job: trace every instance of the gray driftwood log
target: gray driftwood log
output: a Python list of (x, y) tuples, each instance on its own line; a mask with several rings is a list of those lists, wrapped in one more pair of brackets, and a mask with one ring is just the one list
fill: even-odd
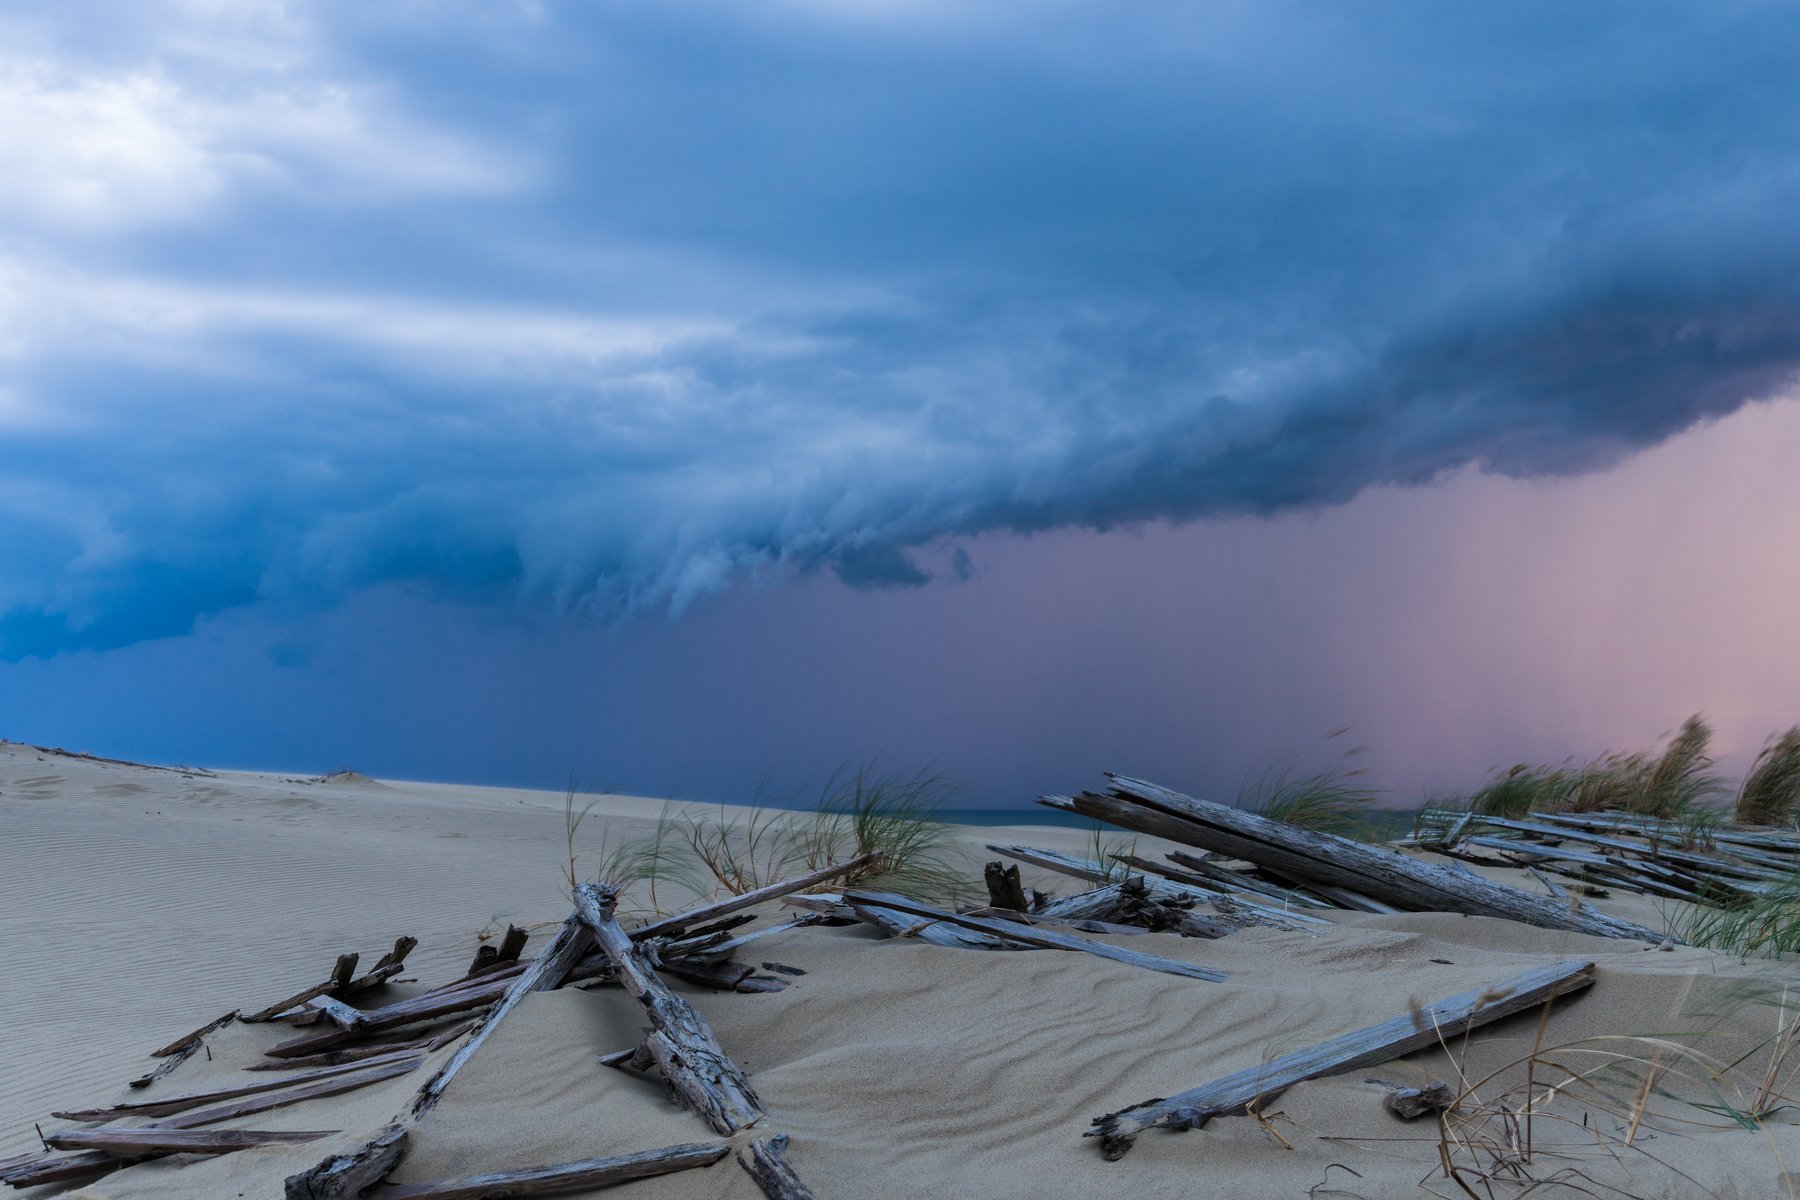
[(388, 1126), (379, 1134), (354, 1151), (329, 1158), (308, 1171), (286, 1178), (284, 1200), (355, 1200), (389, 1174), (403, 1157), (407, 1147), (408, 1132), (397, 1122)]
[(392, 1185), (379, 1190), (380, 1200), (489, 1200), (598, 1189), (620, 1183), (710, 1165), (729, 1153), (728, 1145), (688, 1143), (630, 1155), (585, 1160), (549, 1167), (494, 1173), (455, 1180)]
[(1540, 896), (1346, 838), (1284, 824), (1254, 814), (1186, 796), (1141, 780), (1112, 775), (1108, 794), (1085, 792), (1073, 798), (1044, 797), (1040, 803), (1275, 868), (1287, 875), (1349, 889), (1407, 910), (1455, 912), (1504, 918), (1548, 928), (1659, 943), (1663, 936), (1643, 927), (1590, 910), (1574, 908)]
[(1170, 1097), (1154, 1099), (1096, 1118), (1086, 1136), (1099, 1138), (1105, 1158), (1113, 1161), (1127, 1153), (1142, 1131), (1156, 1126), (1180, 1131), (1200, 1127), (1214, 1117), (1244, 1112), (1250, 1104), (1271, 1099), (1296, 1083), (1388, 1061), (1441, 1042), (1594, 983), (1593, 962), (1564, 961), (1532, 969), (1497, 984), (1455, 995), (1390, 1020), (1345, 1034)]
[(789, 1139), (786, 1133), (777, 1133), (766, 1137), (754, 1140), (739, 1149), (736, 1156), (738, 1163), (751, 1177), (769, 1200), (815, 1200), (814, 1194), (808, 1189), (784, 1158)]
[(759, 1100), (741, 1068), (725, 1054), (708, 1024), (690, 1004), (670, 991), (654, 971), (644, 953), (612, 917), (618, 890), (604, 885), (584, 884), (576, 888), (574, 898), (580, 919), (612, 959), (627, 990), (642, 1004), (653, 1026), (645, 1044), (675, 1092), (705, 1118), (717, 1132), (729, 1135), (752, 1125), (764, 1115)]
[(631, 930), (628, 937), (635, 942), (675, 935), (694, 927), (771, 900), (781, 899), (808, 888), (874, 864), (883, 857), (883, 852), (877, 850), (809, 873), (717, 901)]
[(1038, 947), (1083, 952), (1142, 968), (1212, 982), (1224, 981), (1227, 976), (1215, 970), (1050, 930), (1009, 921), (968, 916), (934, 908), (894, 894), (853, 892), (845, 894), (845, 900), (856, 909), (886, 909), (931, 921), (964, 927), (997, 939)]

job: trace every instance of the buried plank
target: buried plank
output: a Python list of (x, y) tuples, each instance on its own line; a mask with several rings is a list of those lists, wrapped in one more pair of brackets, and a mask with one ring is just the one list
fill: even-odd
[(739, 1149), (736, 1157), (739, 1164), (751, 1177), (769, 1200), (815, 1200), (814, 1195), (803, 1183), (784, 1157), (789, 1138), (786, 1133), (777, 1133), (767, 1137), (756, 1139)]
[(1083, 952), (1146, 969), (1212, 982), (1224, 981), (1227, 976), (1215, 970), (1041, 928), (1021, 925), (1010, 921), (973, 917), (933, 908), (894, 894), (853, 892), (845, 894), (845, 900), (858, 909), (884, 909), (928, 920), (967, 928), (997, 939), (1038, 947)]
[(44, 1135), (45, 1144), (59, 1150), (96, 1150), (120, 1156), (159, 1155), (178, 1153), (222, 1154), (259, 1146), (316, 1141), (333, 1135), (338, 1131), (263, 1131), (234, 1129), (216, 1130), (178, 1129), (153, 1127), (111, 1127), (103, 1129), (69, 1130)]
[(268, 1056), (278, 1058), (296, 1057), (336, 1048), (366, 1036), (407, 1025), (433, 1020), (493, 1003), (502, 999), (518, 977), (514, 976), (505, 979), (477, 981), (476, 985), (449, 991), (424, 995), (365, 1012), (368, 1022), (355, 1034), (334, 1027), (324, 1032), (307, 1034), (278, 1044), (265, 1052)]
[(457, 1072), (474, 1054), (507, 1014), (530, 992), (552, 990), (560, 985), (591, 944), (591, 935), (574, 913), (566, 919), (553, 942), (518, 975), (506, 983), (504, 991), (471, 1036), (420, 1090), (411, 1107), (411, 1115), (416, 1118), (434, 1107)]
[(1113, 775), (1109, 794), (1085, 792), (1073, 798), (1043, 797), (1041, 803), (1274, 868), (1288, 875), (1343, 887), (1407, 910), (1453, 912), (1509, 919), (1548, 928), (1659, 943), (1663, 936), (1646, 928), (1593, 911), (1576, 909), (1516, 888), (1459, 873), (1399, 853), (1330, 834), (1292, 826), (1243, 811), (1189, 797), (1140, 780)]
[(352, 1152), (330, 1157), (308, 1171), (286, 1178), (284, 1188), (284, 1200), (354, 1200), (383, 1179), (395, 1168), (407, 1149), (408, 1132), (397, 1122), (388, 1126), (379, 1134)]
[(152, 1053), (151, 1057), (165, 1060), (151, 1071), (129, 1082), (128, 1087), (135, 1089), (142, 1089), (173, 1071), (194, 1054), (201, 1050), (207, 1037), (213, 1032), (239, 1018), (238, 1010), (233, 1010)]
[(490, 1200), (497, 1197), (519, 1197), (598, 1189), (621, 1183), (711, 1165), (729, 1153), (729, 1145), (687, 1143), (636, 1154), (584, 1160), (555, 1166), (486, 1174), (463, 1179), (384, 1186), (377, 1194), (381, 1200)]
[(342, 1065), (326, 1066), (299, 1074), (226, 1088), (153, 1100), (135, 1101), (93, 1109), (57, 1111), (51, 1114), (58, 1119), (89, 1123), (110, 1121), (128, 1117), (154, 1117), (165, 1116), (215, 1103), (268, 1092), (352, 1073), (356, 1071), (413, 1059), (413, 1067), (423, 1060), (423, 1054), (416, 1051), (396, 1050), (380, 1056)]
[(1142, 1131), (1156, 1126), (1178, 1131), (1200, 1127), (1213, 1117), (1244, 1112), (1250, 1105), (1270, 1099), (1297, 1083), (1392, 1060), (1593, 984), (1593, 962), (1561, 961), (1526, 971), (1500, 983), (1455, 995), (1375, 1025), (1347, 1033), (1168, 1098), (1154, 1099), (1096, 1118), (1086, 1136), (1099, 1138), (1104, 1156), (1113, 1161), (1126, 1154)]
[(403, 936), (396, 939), (392, 949), (382, 956), (370, 971), (352, 980), (339, 991), (343, 995), (356, 995), (380, 985), (405, 970), (405, 959), (418, 944), (418, 939), (410, 936)]
[(644, 952), (612, 918), (617, 889), (586, 883), (575, 889), (574, 898), (580, 919), (612, 959), (627, 990), (640, 1002), (654, 1026), (646, 1042), (651, 1054), (676, 1093), (704, 1117), (717, 1132), (729, 1135), (752, 1125), (764, 1115), (759, 1100), (741, 1068), (724, 1053), (711, 1029), (694, 1007), (668, 989), (650, 965)]

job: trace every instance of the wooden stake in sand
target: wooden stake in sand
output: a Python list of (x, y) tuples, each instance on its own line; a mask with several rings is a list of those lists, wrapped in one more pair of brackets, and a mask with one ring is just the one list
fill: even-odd
[(764, 1138), (756, 1139), (737, 1151), (737, 1162), (753, 1179), (769, 1200), (815, 1200), (814, 1195), (799, 1178), (785, 1159), (785, 1151), (789, 1139), (786, 1133), (778, 1133)]
[(882, 893), (846, 893), (845, 900), (857, 909), (882, 908), (974, 930), (1002, 940), (1033, 946), (1084, 952), (1142, 968), (1212, 982), (1223, 982), (1227, 977), (1219, 971), (1040, 928), (1021, 925), (1011, 921), (982, 918), (953, 913), (920, 904), (897, 895)]
[(454, 1180), (387, 1186), (378, 1193), (381, 1200), (489, 1200), (496, 1197), (518, 1197), (603, 1188), (620, 1183), (710, 1165), (729, 1153), (729, 1146), (688, 1143), (630, 1155), (584, 1160), (555, 1166), (489, 1174)]
[(707, 1023), (690, 1004), (670, 991), (653, 970), (643, 952), (612, 917), (617, 889), (597, 884), (580, 885), (574, 895), (578, 915), (616, 965), (625, 986), (645, 1009), (654, 1027), (645, 1044), (677, 1094), (706, 1118), (717, 1132), (729, 1135), (753, 1124), (763, 1116), (758, 1098), (743, 1071), (724, 1053)]
[(304, 1173), (288, 1177), (285, 1182), (285, 1200), (354, 1200), (389, 1174), (406, 1152), (408, 1135), (403, 1126), (393, 1123), (376, 1137), (352, 1153), (331, 1157)]
[(167, 1075), (200, 1050), (209, 1035), (238, 1018), (238, 1010), (233, 1010), (154, 1052), (151, 1057), (164, 1059), (164, 1062), (150, 1072), (129, 1082), (128, 1086), (134, 1089), (146, 1088), (157, 1079)]
[(1112, 775), (1108, 794), (1085, 792), (1073, 798), (1042, 797), (1040, 803), (1275, 868), (1287, 876), (1345, 888), (1410, 911), (1456, 912), (1504, 918), (1544, 927), (1659, 943), (1663, 936), (1638, 925), (1342, 837), (1288, 825), (1252, 813), (1189, 797), (1143, 781)]
[(1594, 982), (1594, 962), (1562, 961), (1527, 971), (1498, 984), (1454, 996), (1379, 1024), (1348, 1033), (1165, 1099), (1154, 1099), (1095, 1119), (1087, 1137), (1099, 1137), (1105, 1158), (1115, 1160), (1127, 1153), (1140, 1133), (1155, 1126), (1178, 1131), (1201, 1127), (1213, 1117), (1244, 1112), (1250, 1104), (1270, 1099), (1296, 1083), (1381, 1063), (1444, 1041), (1567, 993), (1588, 987)]

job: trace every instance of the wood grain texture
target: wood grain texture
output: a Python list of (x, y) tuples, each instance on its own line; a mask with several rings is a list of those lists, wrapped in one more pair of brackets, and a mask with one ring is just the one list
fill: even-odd
[(653, 969), (644, 953), (612, 917), (617, 891), (602, 885), (586, 884), (576, 888), (574, 899), (579, 917), (611, 957), (627, 990), (641, 1003), (654, 1028), (647, 1041), (648, 1049), (677, 1093), (721, 1134), (730, 1134), (752, 1125), (764, 1116), (759, 1100), (742, 1069), (725, 1054), (708, 1024), (689, 1003), (669, 990)]

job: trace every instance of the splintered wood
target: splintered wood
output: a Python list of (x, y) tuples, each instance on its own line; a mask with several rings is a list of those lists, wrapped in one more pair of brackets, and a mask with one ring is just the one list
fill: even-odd
[(643, 1006), (654, 1028), (646, 1041), (650, 1053), (674, 1089), (720, 1133), (729, 1135), (753, 1124), (764, 1116), (759, 1101), (744, 1072), (723, 1052), (709, 1026), (692, 1006), (669, 990), (612, 915), (617, 889), (586, 883), (575, 890), (575, 902), (582, 921), (613, 960), (627, 989)]

